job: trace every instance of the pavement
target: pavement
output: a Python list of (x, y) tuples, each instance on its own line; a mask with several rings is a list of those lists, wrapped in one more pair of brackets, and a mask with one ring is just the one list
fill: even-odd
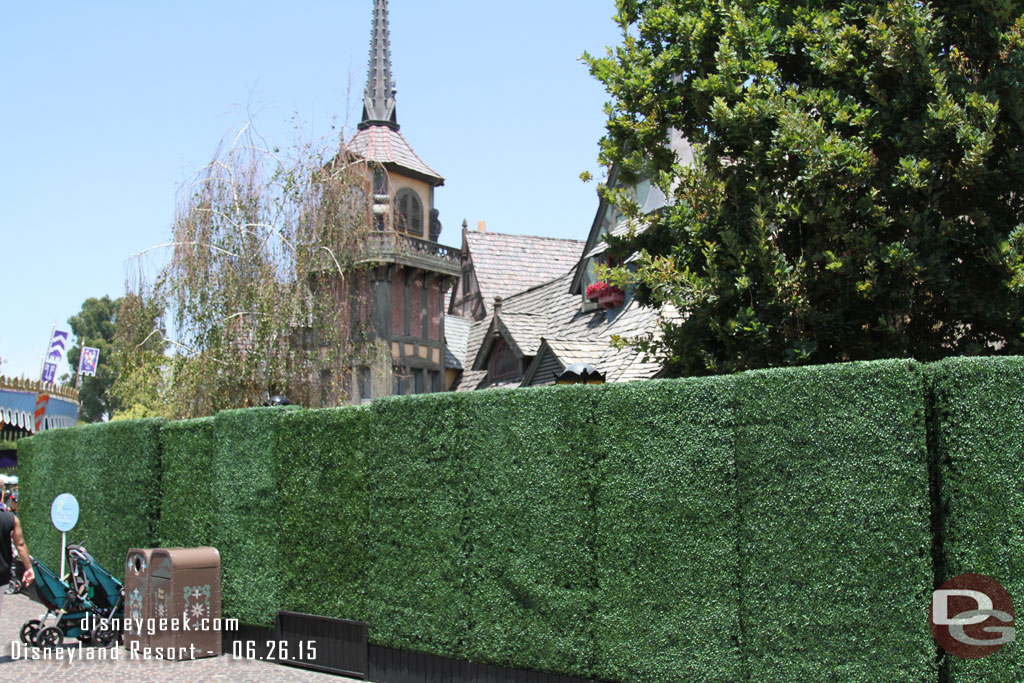
[(224, 681), (253, 683), (304, 682), (337, 683), (356, 682), (352, 679), (272, 663), (234, 657), (228, 655), (189, 661), (170, 661), (142, 656), (139, 652), (132, 653), (120, 645), (103, 648), (82, 645), (75, 639), (69, 639), (64, 647), (48, 651), (25, 646), (20, 642), (19, 634), (23, 624), (30, 619), (38, 619), (46, 609), (25, 595), (3, 595), (0, 604), (0, 683), (63, 680), (73, 680), (77, 683), (135, 682), (144, 683), (176, 680), (201, 681)]

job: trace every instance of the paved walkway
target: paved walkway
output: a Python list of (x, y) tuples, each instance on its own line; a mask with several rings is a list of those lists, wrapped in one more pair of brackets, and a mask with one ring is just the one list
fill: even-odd
[(99, 648), (80, 646), (77, 640), (71, 638), (63, 649), (50, 651), (50, 659), (43, 659), (44, 650), (24, 647), (18, 637), (23, 623), (29, 619), (38, 618), (45, 609), (24, 595), (3, 595), (0, 611), (0, 682), (24, 682), (47, 680), (73, 680), (77, 683), (137, 682), (142, 683), (175, 680), (200, 681), (221, 681), (261, 683), (294, 682), (345, 683), (351, 679), (271, 663), (233, 658), (229, 655), (198, 660), (177, 662), (134, 657), (123, 647)]

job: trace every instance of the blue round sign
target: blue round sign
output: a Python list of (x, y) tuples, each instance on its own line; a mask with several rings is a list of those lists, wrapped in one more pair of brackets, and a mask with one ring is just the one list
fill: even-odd
[(55, 498), (51, 506), (51, 521), (58, 530), (64, 532), (70, 531), (77, 523), (79, 516), (79, 504), (75, 497), (69, 493), (62, 493)]

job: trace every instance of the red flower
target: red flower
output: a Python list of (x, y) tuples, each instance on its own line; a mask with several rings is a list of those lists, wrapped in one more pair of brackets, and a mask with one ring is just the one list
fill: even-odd
[(588, 286), (586, 290), (586, 298), (590, 300), (596, 300), (608, 290), (608, 283), (601, 281), (595, 283)]

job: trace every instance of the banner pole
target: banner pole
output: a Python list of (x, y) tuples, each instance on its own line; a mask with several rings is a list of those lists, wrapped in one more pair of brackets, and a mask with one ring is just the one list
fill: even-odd
[(65, 562), (66, 536), (66, 532), (62, 532), (61, 560), (60, 569), (60, 576), (62, 581), (64, 580)]
[(83, 343), (80, 348), (80, 359), (77, 371), (75, 382), (75, 388), (76, 390), (80, 388), (81, 377), (82, 373), (82, 368), (84, 360), (85, 355), (84, 350), (85, 348)]

